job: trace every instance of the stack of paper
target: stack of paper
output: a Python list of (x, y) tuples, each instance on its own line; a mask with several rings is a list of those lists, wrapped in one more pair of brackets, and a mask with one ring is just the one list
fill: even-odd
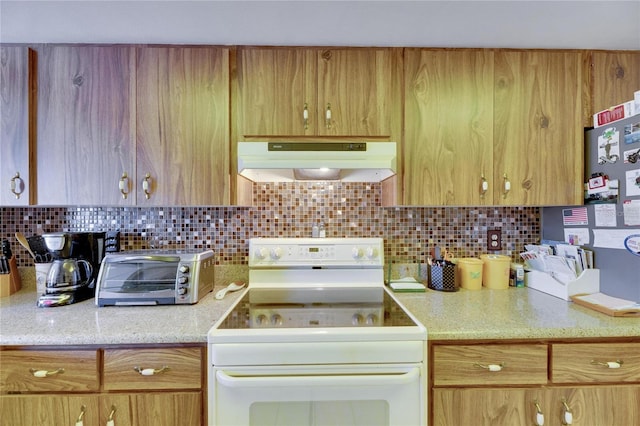
[(396, 292), (425, 292), (425, 286), (414, 278), (410, 277), (407, 277), (396, 280), (392, 280), (389, 285)]

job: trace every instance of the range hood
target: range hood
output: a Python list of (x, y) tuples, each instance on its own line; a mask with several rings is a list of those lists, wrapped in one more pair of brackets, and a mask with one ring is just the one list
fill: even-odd
[(348, 182), (380, 182), (396, 174), (396, 142), (238, 142), (238, 174), (256, 182), (282, 182), (302, 180), (336, 180)]

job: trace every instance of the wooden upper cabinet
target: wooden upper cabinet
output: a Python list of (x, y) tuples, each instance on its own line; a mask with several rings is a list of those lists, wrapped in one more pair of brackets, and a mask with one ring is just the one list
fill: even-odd
[[(290, 135), (314, 135), (316, 126), (315, 108), (316, 100), (316, 60), (313, 50), (290, 48), (240, 48), (237, 53), (238, 110), (239, 136)], [(307, 121), (305, 126), (305, 105), (307, 109)]]
[(321, 135), (379, 136), (395, 139), (397, 131), (393, 127), (401, 125), (402, 55), (401, 49), (381, 48), (356, 48), (352, 49), (323, 49), (318, 51), (318, 109), (317, 132)]
[(581, 116), (583, 74), (582, 70), (583, 54), (576, 51), (519, 51), (499, 50), (495, 52), (494, 137), (494, 205), (560, 205), (583, 204), (583, 130)]
[[(488, 50), (477, 50), (405, 49), (405, 80), (404, 203), (410, 205), (473, 205), (492, 204), (491, 185), (493, 181), (493, 52)], [(487, 180), (487, 192), (482, 193), (482, 176)]]
[(32, 182), (30, 163), (29, 127), (30, 95), (30, 60), (31, 52), (27, 47), (1, 46), (0, 51), (0, 160), (0, 205), (21, 206), (30, 204), (30, 186)]
[(48, 46), (43, 48), (39, 62), (38, 157), (38, 204), (139, 205), (214, 205), (229, 203), (229, 53), (227, 48), (197, 47), (68, 46)]
[(146, 47), (137, 49), (136, 131), (137, 155), (137, 205), (216, 205), (229, 204), (229, 52), (227, 48), (205, 47)]
[(346, 48), (342, 49), (324, 48), (272, 48), (246, 47), (237, 50), (238, 132), (240, 138), (267, 136), (372, 136), (398, 139), (401, 125), (401, 84), (402, 50), (387, 48)]
[(640, 50), (634, 51), (598, 51), (592, 52), (592, 75), (593, 97), (593, 110), (590, 119), (589, 126), (593, 126), (592, 115), (610, 107), (634, 99), (634, 92), (640, 90)]
[(119, 182), (125, 170), (131, 177), (135, 172), (135, 104), (131, 105), (135, 88), (134, 75), (134, 49), (130, 47), (110, 46), (45, 46), (40, 51), (38, 59), (38, 98), (37, 167), (38, 174), (37, 199), (39, 205), (89, 204), (96, 205), (132, 205), (132, 198), (124, 199), (119, 191)]

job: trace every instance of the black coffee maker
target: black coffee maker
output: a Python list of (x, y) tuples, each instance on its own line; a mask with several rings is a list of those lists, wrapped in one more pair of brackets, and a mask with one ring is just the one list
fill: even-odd
[(119, 250), (119, 232), (59, 232), (57, 233), (46, 233), (41, 236), (52, 263), (46, 279), (45, 293), (39, 297), (37, 304), (40, 307), (49, 307), (72, 304), (94, 297), (96, 282), (102, 260), (106, 252)]

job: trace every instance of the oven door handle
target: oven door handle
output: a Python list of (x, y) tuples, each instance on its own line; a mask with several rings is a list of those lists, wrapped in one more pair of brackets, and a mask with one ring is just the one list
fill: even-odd
[(175, 262), (180, 260), (180, 256), (162, 255), (133, 255), (127, 256), (119, 257), (115, 259), (110, 259), (109, 262), (114, 263), (125, 263), (135, 261), (150, 261), (171, 262)]
[(305, 375), (259, 376), (232, 376), (219, 369), (216, 373), (217, 381), (223, 386), (236, 388), (249, 387), (259, 387), (296, 386), (300, 387), (317, 386), (366, 386), (389, 385), (400, 385), (409, 383), (415, 381), (420, 375), (420, 369), (416, 367), (402, 373), (364, 374), (349, 375), (345, 374), (313, 375)]

